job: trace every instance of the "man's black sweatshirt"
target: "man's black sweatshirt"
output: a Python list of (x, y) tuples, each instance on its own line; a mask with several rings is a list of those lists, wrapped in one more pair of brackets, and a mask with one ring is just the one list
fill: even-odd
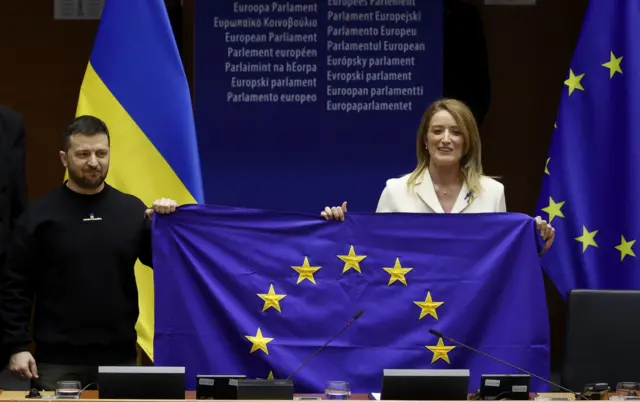
[[(147, 266), (152, 267), (151, 242), (151, 222), (144, 217), (146, 207), (140, 199), (121, 192), (105, 183), (103, 191), (92, 195), (80, 194), (63, 185), (32, 204), (19, 220), (13, 236), (1, 282), (2, 318), (4, 325), (3, 343), (13, 353), (26, 350), (32, 340), (36, 342), (36, 362), (67, 364), (108, 365), (134, 361), (136, 357), (136, 323), (139, 314), (137, 289), (134, 268), (137, 259)], [(35, 302), (33, 336), (29, 332), (30, 316)]]

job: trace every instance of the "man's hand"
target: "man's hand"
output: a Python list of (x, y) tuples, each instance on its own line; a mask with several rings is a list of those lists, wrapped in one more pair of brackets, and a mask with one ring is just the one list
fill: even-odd
[(169, 214), (175, 211), (178, 203), (174, 200), (166, 198), (162, 198), (154, 201), (153, 206), (145, 211), (145, 218), (150, 220), (153, 216), (154, 212), (162, 214)]
[(26, 351), (22, 352), (16, 353), (11, 356), (9, 364), (9, 368), (10, 372), (20, 379), (25, 380), (30, 380), (34, 378), (38, 378), (36, 362), (34, 358), (30, 352)]

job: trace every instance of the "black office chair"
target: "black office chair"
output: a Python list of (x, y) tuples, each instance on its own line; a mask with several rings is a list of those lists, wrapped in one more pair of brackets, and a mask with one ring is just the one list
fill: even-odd
[(606, 382), (614, 392), (618, 382), (640, 382), (640, 291), (629, 290), (621, 291), (599, 290), (575, 290), (570, 292), (567, 301), (567, 315), (565, 339), (565, 350), (561, 377), (562, 385), (574, 391), (580, 392), (587, 383)]

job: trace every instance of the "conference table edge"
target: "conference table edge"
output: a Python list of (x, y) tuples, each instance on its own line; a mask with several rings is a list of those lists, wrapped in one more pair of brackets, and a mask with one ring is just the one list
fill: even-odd
[[(87, 391), (79, 398), (84, 402), (182, 402), (196, 399), (194, 391), (186, 391), (184, 399), (171, 400), (169, 399), (100, 399), (96, 391)], [(0, 394), (0, 401), (9, 401), (22, 402), (33, 399), (26, 398), (27, 391), (5, 391)], [(573, 395), (568, 393), (539, 393), (537, 394), (532, 394), (531, 400), (536, 396), (551, 398), (566, 398), (575, 399)], [(354, 394), (348, 399), (353, 400), (369, 400), (368, 394)], [(322, 394), (295, 394), (295, 397), (322, 397)], [(222, 402), (255, 402), (255, 400), (216, 400)], [(263, 400), (263, 402), (282, 402), (282, 400)], [(464, 402), (462, 401), (427, 401), (430, 402)], [(53, 400), (48, 398), (42, 399), (38, 398), (34, 400)], [(51, 395), (54, 393), (46, 392), (43, 395)], [(406, 402), (404, 401), (384, 401), (387, 402)]]

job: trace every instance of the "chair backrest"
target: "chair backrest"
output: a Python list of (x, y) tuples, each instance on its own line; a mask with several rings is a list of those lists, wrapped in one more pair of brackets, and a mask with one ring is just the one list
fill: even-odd
[(565, 350), (562, 368), (562, 385), (579, 393), (587, 383), (606, 382), (614, 391), (618, 382), (633, 381), (640, 381), (640, 290), (574, 290), (569, 293), (567, 301), (567, 315), (565, 339)]

